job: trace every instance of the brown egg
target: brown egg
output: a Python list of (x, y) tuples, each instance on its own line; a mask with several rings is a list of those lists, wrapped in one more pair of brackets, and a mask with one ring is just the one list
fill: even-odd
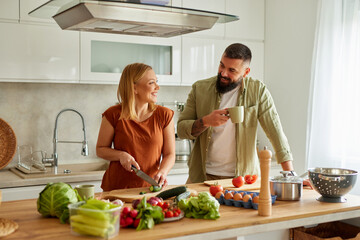
[(248, 195), (243, 196), (243, 201), (246, 202), (247, 202), (252, 199), (251, 195), (250, 194), (246, 194)]
[(259, 203), (259, 196), (255, 196), (252, 201), (254, 203)]
[(237, 201), (244, 199), (243, 198), (241, 193), (236, 193), (235, 195), (234, 193), (233, 199)]
[(249, 194), (253, 199), (253, 194), (255, 193), (251, 193)]
[(225, 199), (230, 200), (228, 199), (233, 199), (233, 194), (231, 192), (227, 192), (225, 195)]
[(220, 199), (221, 196), (223, 196), (223, 192), (217, 192), (215, 196), (216, 199)]

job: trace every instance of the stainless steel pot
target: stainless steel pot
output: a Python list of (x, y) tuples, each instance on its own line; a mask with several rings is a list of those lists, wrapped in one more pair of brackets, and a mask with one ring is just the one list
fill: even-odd
[(270, 189), (271, 195), (277, 195), (276, 199), (279, 200), (300, 200), (300, 199), (302, 195), (303, 184), (303, 180), (301, 177), (297, 176), (288, 176), (289, 172), (287, 171), (281, 171), (282, 175), (283, 176), (277, 176), (270, 178)]
[(176, 161), (179, 162), (185, 162), (189, 160), (191, 149), (191, 144), (189, 140), (187, 139), (181, 139), (177, 137), (177, 133), (176, 135), (175, 142), (175, 147)]

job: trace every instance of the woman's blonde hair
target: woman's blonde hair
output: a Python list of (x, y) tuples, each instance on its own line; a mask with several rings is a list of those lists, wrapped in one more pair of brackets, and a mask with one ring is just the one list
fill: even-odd
[[(134, 85), (144, 76), (147, 71), (152, 69), (152, 67), (148, 65), (141, 63), (134, 63), (126, 66), (122, 72), (118, 87), (117, 94), (118, 99), (121, 104), (122, 108), (120, 119), (126, 119), (137, 120), (138, 118), (135, 109), (135, 100)], [(155, 103), (149, 103), (149, 110), (155, 110)]]

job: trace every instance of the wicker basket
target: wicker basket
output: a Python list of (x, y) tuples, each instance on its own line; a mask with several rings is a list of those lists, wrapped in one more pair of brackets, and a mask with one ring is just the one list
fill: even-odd
[(7, 122), (0, 118), (0, 169), (4, 168), (5, 167), (10, 163), (13, 158), (16, 151), (17, 141), (16, 143), (16, 138), (15, 134), (13, 130)]
[(360, 240), (360, 228), (352, 225), (341, 222), (336, 221), (336, 222), (325, 223), (317, 225), (316, 227), (308, 228), (301, 227), (292, 229), (290, 229), (290, 239), (297, 240), (325, 240), (323, 239), (330, 240)]

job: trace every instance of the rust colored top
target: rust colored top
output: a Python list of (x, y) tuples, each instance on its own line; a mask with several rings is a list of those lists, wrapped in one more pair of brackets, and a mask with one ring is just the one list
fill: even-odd
[[(115, 129), (113, 144), (113, 148), (118, 150), (125, 151), (135, 158), (135, 160), (140, 165), (140, 169), (152, 177), (157, 173), (160, 165), (160, 159), (162, 152), (164, 140), (163, 135), (164, 128), (168, 126), (174, 114), (172, 110), (162, 106), (158, 106), (151, 117), (141, 122), (119, 119), (121, 111), (121, 104), (110, 107), (103, 114)], [(133, 172), (126, 171), (122, 166), (119, 161), (111, 161), (109, 167), (103, 176), (101, 188), (105, 191), (110, 191), (116, 189), (133, 188), (151, 186), (149, 184), (140, 178)]]

